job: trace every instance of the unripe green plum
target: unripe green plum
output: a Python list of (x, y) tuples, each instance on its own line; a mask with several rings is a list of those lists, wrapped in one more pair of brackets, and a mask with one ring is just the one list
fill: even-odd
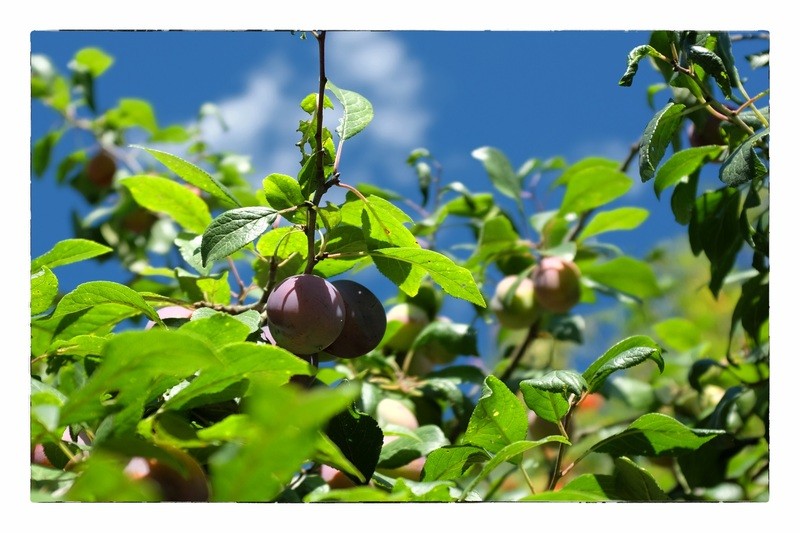
[(429, 324), (430, 320), (425, 310), (420, 307), (410, 303), (407, 302), (396, 305), (390, 309), (386, 316), (387, 323), (398, 322), (401, 324), (383, 344), (388, 350), (401, 352), (406, 351), (411, 347), (413, 342), (422, 329)]
[(417, 418), (411, 409), (401, 401), (393, 398), (383, 398), (378, 403), (376, 409), (377, 420), (379, 425), (383, 427), (389, 424), (400, 426), (410, 429), (417, 429), (419, 425)]
[(176, 448), (164, 448), (176, 461), (180, 466), (180, 470), (168, 462), (149, 457), (135, 457), (130, 460), (125, 467), (125, 474), (135, 480), (144, 480), (152, 484), (158, 491), (164, 501), (181, 502), (209, 502), (210, 491), (208, 479), (201, 465), (190, 455), (184, 451)]
[[(510, 275), (505, 277), (498, 283), (493, 296), (490, 301), (490, 308), (495, 314), (500, 324), (504, 327), (510, 329), (524, 329), (529, 327), (539, 318), (539, 313), (534, 296), (534, 283), (531, 278), (514, 275)], [(516, 289), (509, 302), (507, 298), (516, 283)]]
[(549, 256), (541, 259), (534, 269), (532, 275), (534, 286), (534, 296), (537, 304), (549, 311), (556, 313), (566, 313), (580, 301), (580, 278), (581, 274), (577, 266), (571, 261), (554, 256)]
[[(412, 364), (413, 367), (414, 362), (424, 358), (434, 365), (439, 364), (446, 364), (450, 363), (456, 358), (458, 354), (450, 350), (440, 342), (436, 340), (432, 340), (415, 349)], [(449, 324), (453, 322), (449, 317), (443, 316), (439, 316), (434, 320), (433, 324), (440, 323)]]
[(318, 276), (309, 274), (302, 274), (287, 278), (277, 285), (268, 297), (266, 308), (268, 328), (277, 345), (297, 355), (310, 355), (320, 352), (336, 340), (341, 333), (344, 325), (345, 311), (345, 304), (338, 290), (328, 281)]
[(338, 280), (331, 283), (341, 294), (345, 307), (345, 315), (343, 327), (341, 332), (334, 342), (325, 348), (325, 352), (331, 355), (342, 358), (354, 358), (362, 356), (374, 349), (380, 342), (386, 330), (387, 316), (381, 301), (368, 289), (359, 283), (351, 280)]

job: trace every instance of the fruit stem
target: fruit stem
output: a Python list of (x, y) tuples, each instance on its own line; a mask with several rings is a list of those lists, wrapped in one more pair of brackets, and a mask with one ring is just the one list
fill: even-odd
[[(318, 42), (319, 56), (319, 86), (317, 100), (316, 120), (317, 120), (315, 136), (317, 154), (316, 169), (317, 186), (312, 202), (315, 207), (320, 205), (321, 198), (326, 190), (325, 183), (323, 133), (323, 121), (324, 93), (327, 80), (325, 72), (325, 30), (313, 33)], [(315, 237), (317, 213), (316, 209), (312, 207), (307, 210), (307, 222), (305, 230), (308, 242), (308, 258), (304, 274), (311, 274), (317, 261), (315, 250)]]

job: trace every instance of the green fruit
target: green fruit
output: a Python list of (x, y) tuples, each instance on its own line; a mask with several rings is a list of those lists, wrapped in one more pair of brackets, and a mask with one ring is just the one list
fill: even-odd
[(534, 289), (535, 301), (544, 309), (556, 313), (566, 313), (580, 301), (580, 278), (581, 274), (577, 266), (571, 261), (555, 256), (549, 256), (541, 259), (534, 269), (532, 275)]
[(398, 304), (391, 308), (387, 314), (387, 325), (397, 321), (400, 325), (391, 333), (389, 338), (385, 339), (384, 346), (391, 351), (403, 352), (408, 350), (419, 333), (429, 324), (430, 320), (427, 313), (422, 308), (408, 302)]
[[(496, 288), (495, 293), (490, 301), (490, 308), (495, 314), (499, 322), (503, 327), (511, 329), (524, 329), (529, 327), (537, 320), (539, 315), (534, 296), (534, 282), (528, 277), (521, 277), (514, 274), (501, 279)], [(508, 297), (512, 290), (514, 290), (513, 296)]]

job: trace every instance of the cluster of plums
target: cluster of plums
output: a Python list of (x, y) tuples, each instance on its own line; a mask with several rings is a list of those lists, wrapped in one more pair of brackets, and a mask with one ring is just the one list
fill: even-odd
[(277, 345), (297, 355), (312, 355), (323, 351), (333, 356), (346, 359), (356, 358), (366, 354), (378, 346), (386, 332), (387, 316), (380, 300), (369, 289), (352, 280), (337, 280), (332, 282), (312, 274), (301, 274), (286, 278), (273, 289), (268, 298), (266, 305), (267, 322), (265, 331)]
[(511, 329), (521, 329), (529, 327), (540, 318), (542, 312), (566, 313), (580, 301), (580, 271), (573, 261), (554, 256), (542, 257), (529, 276), (508, 275), (500, 281), (490, 302), (490, 307), (503, 327)]

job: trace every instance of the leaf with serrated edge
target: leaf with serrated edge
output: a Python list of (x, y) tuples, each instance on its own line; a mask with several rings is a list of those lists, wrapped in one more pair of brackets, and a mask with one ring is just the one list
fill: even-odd
[(656, 169), (681, 121), (681, 114), (686, 105), (670, 102), (654, 115), (645, 129), (639, 150), (639, 172), (643, 183), (654, 177)]
[(226, 187), (215, 178), (202, 169), (187, 161), (169, 153), (154, 149), (136, 145), (131, 145), (132, 148), (138, 148), (146, 151), (184, 180), (217, 198), (225, 205), (229, 207), (241, 205)]
[(268, 230), (277, 217), (277, 212), (272, 209), (264, 207), (246, 207), (226, 211), (214, 219), (203, 234), (201, 245), (201, 257), (204, 266), (209, 262), (224, 258), (244, 247)]
[(463, 444), (470, 444), (481, 447), (491, 453), (496, 453), (509, 444), (525, 439), (528, 427), (527, 415), (521, 402), (499, 378), (489, 374), (484, 382), (483, 393), (470, 418), (463, 440)]
[(633, 367), (651, 358), (663, 373), (664, 363), (661, 353), (663, 349), (649, 337), (640, 335), (626, 338), (613, 346), (587, 368), (582, 375), (585, 380), (589, 385), (589, 392), (595, 392), (600, 388), (607, 377), (615, 371)]
[(396, 247), (369, 251), (370, 255), (374, 258), (390, 258), (396, 261), (408, 263), (419, 267), (427, 272), (435, 283), (439, 284), (446, 293), (454, 297), (460, 298), (482, 307), (486, 307), (486, 303), (470, 271), (457, 265), (447, 257), (437, 252), (420, 248)]
[(147, 303), (139, 293), (125, 285), (108, 281), (93, 281), (81, 284), (62, 298), (58, 304), (53, 316), (57, 317), (92, 308), (98, 305), (109, 303), (114, 303), (124, 305), (142, 313), (155, 322), (162, 323), (155, 309)]
[(35, 315), (46, 311), (52, 304), (55, 300), (58, 294), (58, 279), (49, 268), (45, 267), (32, 274), (30, 283), (31, 301), (30, 307), (31, 315)]
[(720, 180), (729, 186), (734, 187), (755, 179), (759, 179), (768, 173), (767, 168), (761, 160), (756, 150), (756, 147), (759, 141), (769, 135), (769, 127), (753, 135), (736, 148), (726, 159), (721, 166), (719, 173)]
[(340, 89), (328, 80), (327, 87), (330, 90), (343, 106), (343, 114), (340, 120), (340, 125), (335, 129), (343, 141), (354, 136), (363, 130), (371, 121), (374, 115), (373, 107), (369, 101), (361, 95), (352, 91)]
[(31, 262), (31, 273), (45, 266), (51, 269), (56, 267), (81, 261), (102, 255), (114, 250), (109, 247), (93, 241), (85, 239), (67, 239), (57, 242), (52, 249), (37, 258)]
[(640, 417), (633, 422), (623, 431), (615, 435), (608, 437), (593, 445), (589, 451), (600, 453), (607, 453), (613, 456), (635, 456), (639, 455), (651, 457), (664, 456), (677, 456), (695, 451), (710, 440), (726, 432), (719, 430), (702, 430), (689, 428), (677, 420), (667, 415), (660, 413), (649, 413)]

